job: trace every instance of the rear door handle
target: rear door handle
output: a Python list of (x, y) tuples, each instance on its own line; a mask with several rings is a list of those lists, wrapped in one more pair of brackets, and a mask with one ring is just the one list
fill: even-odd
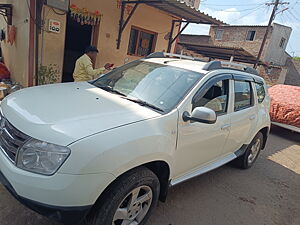
[(248, 119), (253, 120), (256, 118), (256, 115), (251, 115), (253, 116), (249, 116), (251, 117)]
[(226, 131), (224, 130), (229, 130), (231, 126), (228, 124), (224, 125), (221, 127), (221, 130)]

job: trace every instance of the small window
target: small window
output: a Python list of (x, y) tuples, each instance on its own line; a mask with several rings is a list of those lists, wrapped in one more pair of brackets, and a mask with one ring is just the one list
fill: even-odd
[(155, 48), (155, 44), (156, 36), (157, 34), (153, 32), (147, 31), (135, 27), (131, 29), (130, 36), (129, 44), (128, 49), (128, 55), (144, 56), (148, 55), (153, 52)]
[(261, 104), (264, 100), (266, 96), (266, 92), (263, 84), (260, 84), (256, 83), (256, 87), (258, 99), (258, 102)]
[(279, 44), (280, 48), (284, 48), (286, 40), (285, 38), (281, 38), (280, 45)]
[(235, 111), (243, 110), (252, 106), (252, 99), (253, 94), (252, 92), (251, 83), (246, 81), (236, 81), (234, 82), (235, 96), (235, 103), (234, 107)]
[(248, 41), (253, 41), (255, 37), (256, 31), (248, 31), (246, 39)]
[(222, 40), (223, 35), (224, 31), (224, 30), (217, 29), (216, 32), (215, 40)]
[(197, 107), (205, 107), (209, 108), (213, 110), (219, 115), (225, 114), (227, 112), (227, 108), (229, 95), (229, 80), (225, 80), (215, 83), (204, 95), (204, 96), (194, 103), (193, 108), (193, 109)]

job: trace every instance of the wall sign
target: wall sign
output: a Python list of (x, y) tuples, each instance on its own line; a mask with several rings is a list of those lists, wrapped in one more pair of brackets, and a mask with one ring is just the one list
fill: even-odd
[(50, 19), (49, 22), (49, 31), (52, 32), (56, 33), (60, 33), (61, 29), (61, 25), (60, 21)]

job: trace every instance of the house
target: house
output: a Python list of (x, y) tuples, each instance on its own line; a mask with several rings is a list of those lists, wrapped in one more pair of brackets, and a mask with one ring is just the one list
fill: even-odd
[[(268, 26), (260, 26), (256, 25), (252, 26), (246, 26), (242, 25), (238, 26), (230, 25), (226, 25), (224, 26), (212, 26), (209, 33), (212, 39), (213, 45), (221, 46), (234, 47), (241, 47), (256, 57), (257, 57), (265, 34)], [(261, 56), (262, 61), (271, 64), (281, 66), (285, 65), (287, 59), (286, 50), (287, 45), (293, 28), (287, 26), (276, 23), (273, 23), (267, 38), (266, 44), (263, 50), (262, 57)]]
[[(267, 26), (253, 25), (212, 25), (209, 32), (209, 35), (197, 35), (181, 34), (176, 48), (176, 52), (201, 58), (208, 61), (215, 60), (220, 60), (240, 62), (252, 65), (256, 65), (258, 56), (267, 28)], [(289, 71), (296, 71), (294, 70), (289, 70), (288, 67), (291, 56), (285, 51), (293, 28), (276, 23), (273, 23), (268, 35), (258, 64), (260, 65), (258, 68), (260, 75), (265, 78), (268, 84), (271, 85), (278, 83), (284, 83)]]
[[(228, 60), (234, 60), (240, 62), (247, 62), (255, 64), (264, 36), (266, 32), (267, 26), (249, 25), (250, 26), (242, 25), (212, 25), (209, 32), (209, 35), (181, 35), (179, 39), (179, 47), (176, 52), (179, 52), (184, 49), (204, 57), (211, 58), (216, 58)], [(288, 56), (286, 49), (292, 30), (292, 28), (277, 23), (273, 23), (268, 35), (265, 46), (262, 53), (261, 64), (265, 64), (277, 66), (285, 66)]]
[(113, 63), (117, 66), (138, 59), (155, 51), (164, 51), (173, 52), (177, 38), (185, 27), (181, 26), (182, 22), (221, 25), (225, 23), (197, 10), (201, 0), (170, 0), (152, 1), (102, 0), (91, 0), (87, 1), (77, 0), (48, 0), (44, 1), (34, 0), (3, 0), (0, 8), (6, 15), (0, 21), (0, 28), (5, 36), (1, 42), (1, 46), (5, 62), (12, 73), (12, 80), (19, 82), (24, 86), (31, 86), (42, 83), (63, 82), (72, 81), (72, 75), (76, 59), (82, 54), (85, 47), (91, 44), (97, 46), (100, 51), (94, 67), (101, 67), (108, 62)]

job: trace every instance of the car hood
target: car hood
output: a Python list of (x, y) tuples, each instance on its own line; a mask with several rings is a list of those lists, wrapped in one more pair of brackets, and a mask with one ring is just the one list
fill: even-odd
[(122, 126), (160, 116), (160, 114), (150, 109), (124, 99), (117, 95), (109, 93), (86, 82), (79, 83), (57, 84), (27, 88), (10, 95), (3, 100), (1, 104), (1, 109), (3, 114), (11, 124), (24, 133), (37, 139), (65, 146), (73, 142), (88, 136), (111, 129)]

